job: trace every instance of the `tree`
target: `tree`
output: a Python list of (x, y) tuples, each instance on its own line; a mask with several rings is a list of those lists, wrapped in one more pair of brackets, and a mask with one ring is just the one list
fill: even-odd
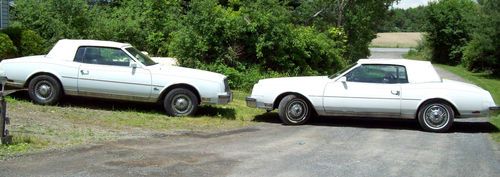
[(437, 63), (455, 65), (460, 64), (463, 53), (463, 48), (471, 38), (471, 33), (474, 26), (474, 22), (472, 17), (478, 13), (478, 7), (476, 3), (471, 0), (442, 0), (438, 2), (430, 2), (426, 12), (426, 19), (428, 19), (426, 26), (425, 25), (426, 38), (432, 51), (431, 54), (431, 60)]
[(475, 21), (477, 25), (472, 34), (472, 39), (467, 45), (464, 50), (463, 63), (469, 70), (476, 71), (481, 71), (485, 70), (490, 71), (495, 75), (500, 76), (500, 4), (500, 0), (479, 0), (480, 8), (480, 14)]

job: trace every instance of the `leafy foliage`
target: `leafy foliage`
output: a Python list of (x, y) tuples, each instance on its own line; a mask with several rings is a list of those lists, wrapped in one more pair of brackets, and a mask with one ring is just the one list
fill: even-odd
[(379, 27), (378, 31), (381, 32), (419, 32), (424, 31), (423, 27), (426, 21), (425, 15), (425, 11), (427, 6), (419, 6), (414, 8), (402, 9), (397, 8), (389, 10), (389, 15), (385, 22)]
[(21, 35), (20, 45), (18, 46), (21, 56), (38, 55), (44, 54), (48, 50), (46, 46), (45, 40), (35, 32), (31, 30), (23, 30), (22, 34)]
[(42, 54), (46, 52), (46, 44), (44, 39), (39, 35), (35, 32), (31, 30), (26, 30), (20, 27), (16, 26), (11, 26), (0, 31), (3, 33), (7, 34), (10, 39), (16, 50), (12, 51), (15, 52), (10, 54), (10, 57), (14, 57), (32, 55)]
[(471, 38), (471, 32), (474, 26), (474, 22), (472, 18), (478, 11), (477, 4), (470, 0), (443, 0), (438, 2), (431, 2), (426, 11), (426, 17), (428, 20), (424, 30), (427, 32), (426, 38), (432, 50), (431, 60), (437, 63), (455, 65), (460, 64), (463, 53), (463, 48)]
[[(132, 1), (125, 0), (103, 1), (76, 0), (72, 1), (54, 0), (43, 1), (33, 0), (16, 0), (14, 11), (14, 25), (38, 32), (50, 45), (63, 38), (109, 40), (129, 43), (156, 56), (175, 56), (181, 65), (226, 73), (234, 73), (235, 83), (242, 83), (246, 74), (251, 74), (249, 69), (267, 77), (267, 72), (288, 73), (285, 75), (311, 75), (332, 73), (349, 63), (369, 55), (368, 44), (375, 36), (375, 32), (382, 19), (387, 15), (387, 9), (394, 0), (369, 0), (365, 1), (345, 0), (295, 0), (291, 1), (273, 0), (158, 0)], [(241, 86), (233, 84), (237, 88)]]
[(464, 51), (463, 62), (468, 70), (477, 71), (485, 70), (490, 71), (495, 75), (500, 76), (500, 4), (500, 0), (483, 0), (479, 1), (481, 9), (480, 14), (475, 21), (479, 25), (473, 30), (472, 39), (466, 46)]
[(0, 33), (0, 60), (8, 58), (14, 57), (17, 50), (9, 36), (3, 33)]

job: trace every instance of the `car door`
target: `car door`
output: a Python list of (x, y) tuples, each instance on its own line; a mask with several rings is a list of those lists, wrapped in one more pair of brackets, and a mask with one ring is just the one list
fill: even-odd
[(359, 66), (343, 76), (336, 80), (332, 80), (325, 88), (324, 95), (324, 108), (326, 113), (330, 115), (357, 116), (380, 117), (399, 117), (401, 114), (401, 83), (407, 83), (406, 70), (404, 66), (395, 65), (365, 64)]
[(78, 94), (80, 95), (106, 98), (141, 101), (148, 100), (151, 94), (151, 75), (150, 71), (140, 66), (127, 54), (123, 50), (118, 48), (98, 47), (88, 46), (90, 47), (79, 47), (77, 54), (77, 60), (81, 61), (81, 65), (79, 66), (78, 81)]

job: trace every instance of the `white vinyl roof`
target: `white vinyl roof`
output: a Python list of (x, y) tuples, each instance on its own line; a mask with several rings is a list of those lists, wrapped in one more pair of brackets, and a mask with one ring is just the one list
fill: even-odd
[(69, 61), (74, 59), (77, 49), (81, 46), (91, 46), (106, 47), (119, 48), (132, 47), (130, 44), (126, 43), (122, 43), (109, 41), (91, 40), (81, 40), (65, 39), (61, 39), (63, 40), (59, 40), (49, 53), (45, 56), (48, 58), (64, 60), (68, 60)]
[(383, 64), (398, 65), (405, 66), (407, 71), (409, 83), (416, 83), (437, 82), (441, 82), (442, 80), (438, 73), (435, 70), (430, 61), (425, 61), (414, 60), (402, 59), (361, 59), (356, 63), (363, 64)]

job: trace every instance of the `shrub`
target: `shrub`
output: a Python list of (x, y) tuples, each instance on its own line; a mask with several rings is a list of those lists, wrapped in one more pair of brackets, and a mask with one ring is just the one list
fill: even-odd
[(16, 48), (13, 43), (9, 36), (3, 33), (0, 33), (0, 60), (10, 58), (15, 57), (16, 52), (17, 52)]
[[(17, 46), (15, 47), (19, 48), (21, 42), (21, 38), (23, 30), (24, 29), (18, 26), (10, 26), (6, 28), (1, 30), (0, 32), (8, 35), (8, 36), (11, 40), (14, 46)], [(18, 55), (17, 52), (16, 55)]]
[(45, 40), (41, 37), (35, 32), (31, 30), (24, 30), (22, 33), (20, 41), (20, 45), (18, 46), (20, 55), (23, 56), (36, 55), (40, 55), (46, 53), (46, 47)]

